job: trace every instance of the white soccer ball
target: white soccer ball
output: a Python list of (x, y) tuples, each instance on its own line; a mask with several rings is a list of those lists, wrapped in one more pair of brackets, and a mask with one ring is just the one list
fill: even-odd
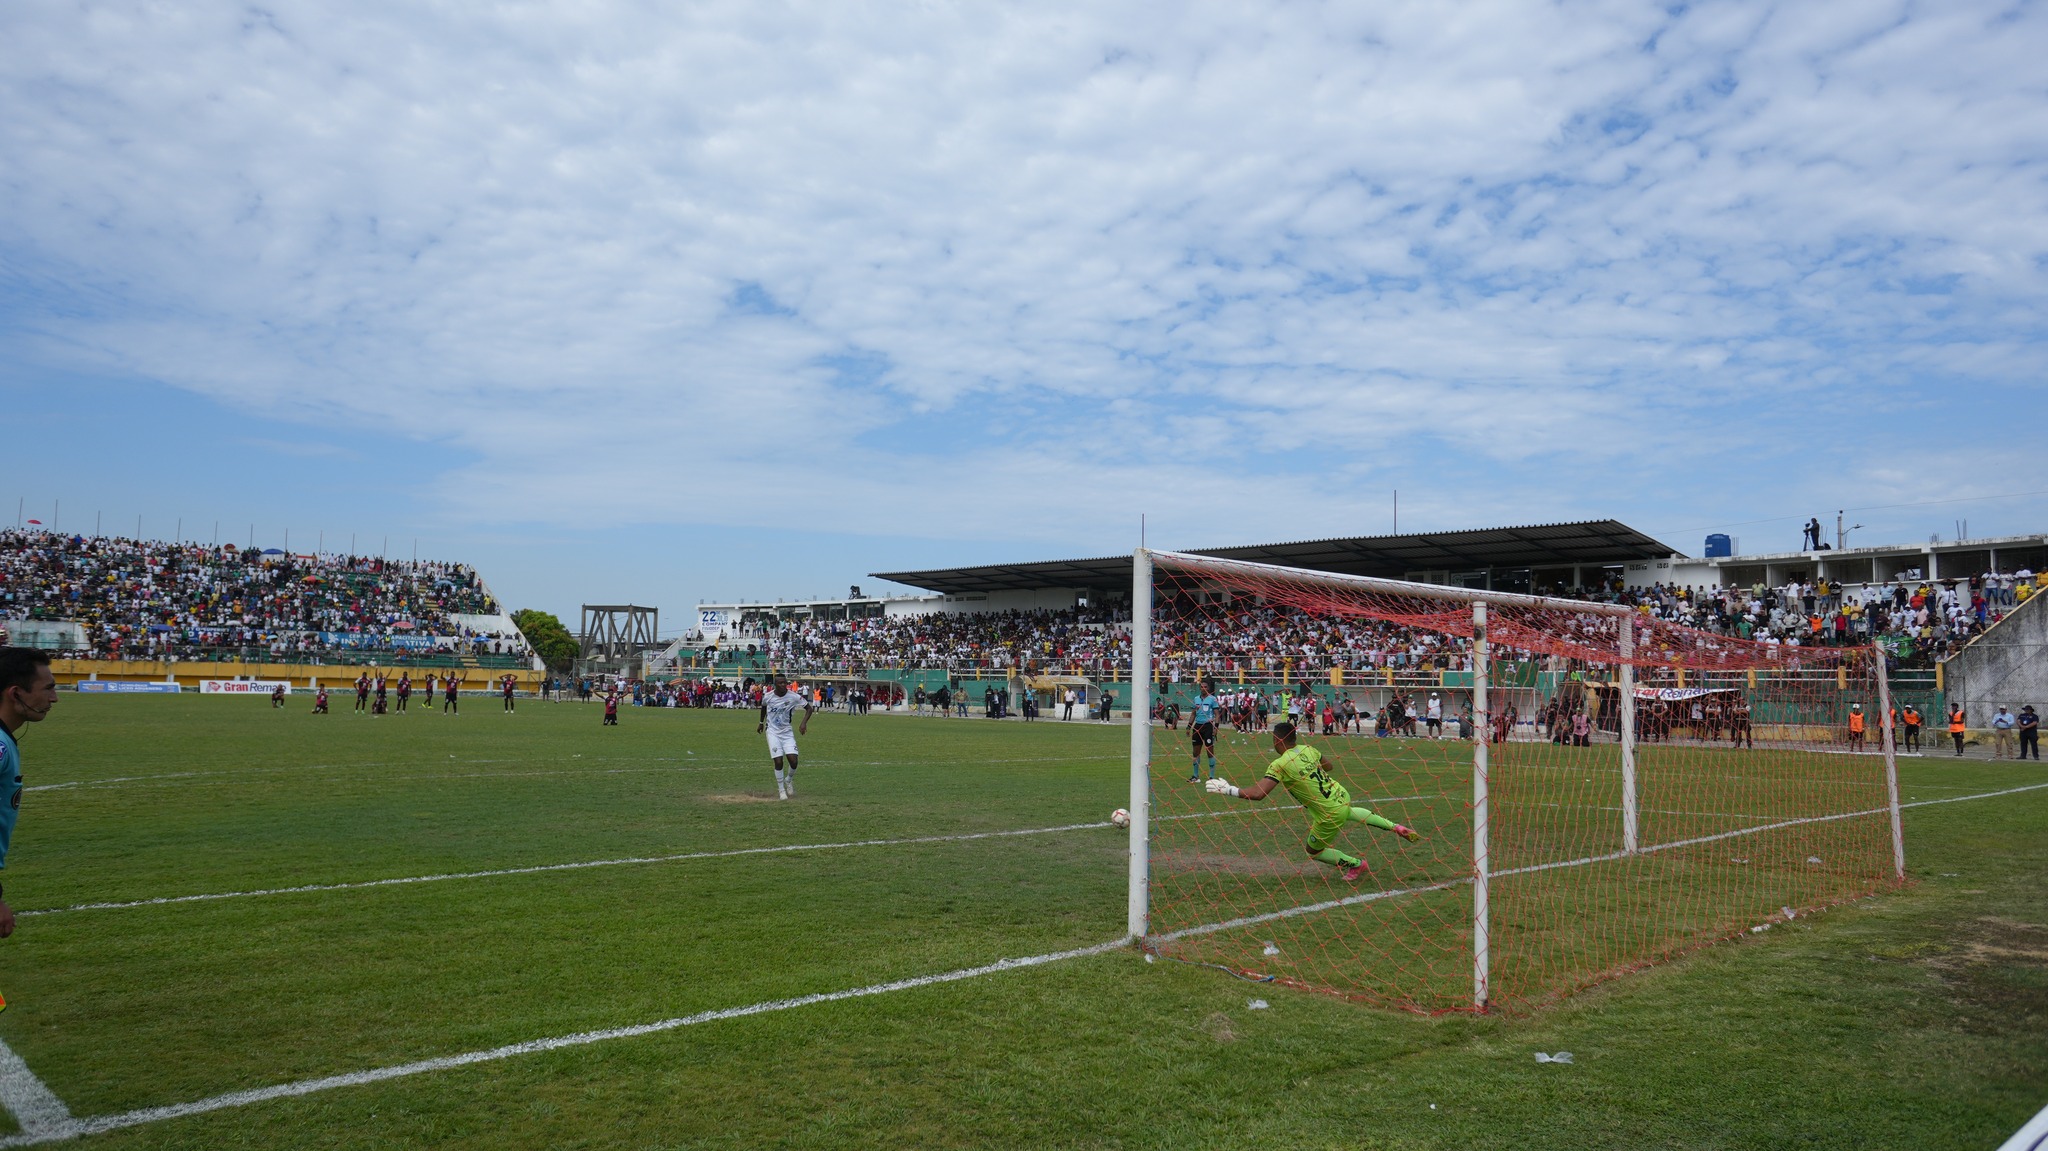
[(1126, 828), (1130, 827), (1131, 817), (1127, 810), (1120, 808), (1112, 812), (1110, 820), (1113, 825), (1118, 828)]

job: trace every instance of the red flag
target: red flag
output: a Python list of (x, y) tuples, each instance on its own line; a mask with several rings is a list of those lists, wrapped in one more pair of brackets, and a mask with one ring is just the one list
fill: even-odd
[(30, 519), (26, 522), (31, 525), (42, 526), (42, 521), (35, 519)]

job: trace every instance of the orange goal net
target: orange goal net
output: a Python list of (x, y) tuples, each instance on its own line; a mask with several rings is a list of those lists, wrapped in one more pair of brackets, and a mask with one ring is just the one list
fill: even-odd
[[(1535, 597), (1352, 577), (1163, 552), (1139, 551), (1134, 603), (1131, 933), (1159, 956), (1415, 1011), (1524, 1010), (1616, 974), (1902, 882), (1903, 858), (1883, 661), (1873, 647), (1777, 646), (1671, 625), (1624, 604)], [(1293, 725), (1296, 753), (1269, 794), (1254, 802), (1220, 789), (1252, 790), (1286, 748), (1283, 725)]]

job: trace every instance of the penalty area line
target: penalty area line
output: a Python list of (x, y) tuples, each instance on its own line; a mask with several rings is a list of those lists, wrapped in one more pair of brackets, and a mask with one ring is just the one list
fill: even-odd
[[(691, 1026), (943, 984), (1112, 952), (1128, 946), (1130, 941), (1122, 938), (1107, 943), (1026, 957), (1004, 959), (981, 966), (875, 984), (869, 986), (713, 1010), (642, 1024), (526, 1041), (483, 1050), (227, 1093), (192, 1102), (79, 1119), (63, 1110), (62, 1123), (48, 1122), (32, 1128), (27, 1118), (16, 1111), (23, 1132), (0, 1139), (0, 1148), (31, 1146), (279, 1099), (294, 1097), (545, 1052), (664, 1032)], [(0, 1060), (0, 1092), (10, 1084), (4, 1060)], [(60, 1111), (64, 1106), (42, 1088)], [(5, 1098), (12, 1110), (13, 1096)]]
[[(586, 766), (524, 771), (435, 773), (362, 777), (362, 781), (380, 784), (423, 780), (516, 779), (558, 775), (589, 776), (758, 769), (762, 762), (757, 758), (687, 757), (645, 757), (589, 756), (577, 752), (570, 759), (586, 759)], [(24, 792), (87, 790), (134, 784), (170, 786), (178, 781), (202, 780), (204, 786), (243, 786), (236, 777), (258, 775), (278, 777), (291, 784), (311, 780), (314, 772), (344, 771), (359, 775), (368, 769), (392, 767), (424, 767), (435, 761), (372, 761), (355, 764), (314, 764), (291, 767), (252, 767), (67, 781), (26, 787)], [(983, 765), (1087, 763), (1118, 760), (1117, 756), (1068, 756), (989, 759), (977, 761)], [(840, 767), (893, 766), (912, 765), (914, 760), (852, 761), (831, 760), (819, 766)], [(519, 760), (491, 758), (463, 759), (450, 755), (461, 765), (527, 762)], [(604, 768), (595, 765), (617, 762), (654, 765)]]
[[(1351, 896), (1145, 936), (1140, 945), (1169, 942), (1382, 900), (1429, 893), (1471, 884), (1474, 878), (1468, 875), (1420, 886), (1362, 893)], [(1866, 810), (1792, 819), (1642, 847), (1636, 857), (1797, 826), (1879, 815), (1889, 812), (1888, 806)], [(1628, 859), (1632, 853), (1617, 851), (1490, 872), (1491, 880)], [(1978, 800), (2048, 789), (2048, 782), (1970, 795), (1901, 803), (1901, 809)]]
[[(610, 867), (708, 860), (783, 853), (950, 843), (1106, 829), (1114, 826), (1108, 820), (1046, 827), (916, 837), (770, 846), (652, 856), (578, 861), (520, 867), (235, 891), (166, 896), (138, 900), (89, 902), (59, 907), (16, 911), (18, 917), (129, 909), (226, 900), (379, 888), (442, 882), (552, 873)], [(1155, 821), (1203, 819), (1252, 814), (1252, 810), (1231, 810), (1155, 817)], [(1428, 797), (1397, 797), (1377, 802), (1389, 803)], [(1267, 810), (1298, 810), (1298, 805), (1284, 805)]]
[(138, 900), (83, 903), (62, 907), (17, 911), (17, 917), (99, 910), (114, 910), (233, 899), (363, 889), (582, 870), (609, 867), (730, 858), (766, 854), (960, 842), (1050, 834), (1112, 827), (1108, 821), (1046, 827), (902, 838), (785, 845), (536, 865), (523, 867), (248, 890), (158, 897)]

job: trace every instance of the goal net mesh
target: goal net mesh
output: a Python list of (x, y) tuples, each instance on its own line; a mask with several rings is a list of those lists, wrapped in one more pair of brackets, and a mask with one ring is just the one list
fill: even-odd
[[(1438, 1013), (1475, 1007), (1475, 739), (1488, 739), (1487, 1009), (1522, 1010), (1686, 950), (1893, 885), (1890, 793), (1881, 745), (1877, 667), (1868, 648), (1772, 646), (1666, 624), (1636, 610), (1468, 593), (1487, 602), (1487, 712), (1474, 715), (1475, 629), (1471, 602), (1258, 565), (1154, 553), (1148, 946), (1162, 956), (1400, 1008)], [(1334, 845), (1371, 868), (1355, 882), (1308, 853), (1311, 814), (1282, 787), (1255, 803), (1207, 792), (1208, 755), (1193, 756), (1202, 680), (1214, 680), (1216, 773), (1242, 788), (1256, 782), (1276, 755), (1271, 727), (1291, 717), (1352, 802), (1422, 835), (1415, 843), (1356, 820), (1344, 826)], [(1636, 850), (1626, 850), (1622, 708), (1633, 705)]]

